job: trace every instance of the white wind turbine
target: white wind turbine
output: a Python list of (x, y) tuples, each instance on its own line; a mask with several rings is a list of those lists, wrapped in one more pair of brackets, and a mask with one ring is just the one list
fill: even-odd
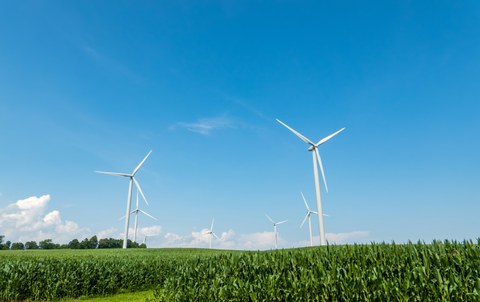
[(155, 237), (159, 235), (149, 235), (145, 234), (144, 237), (143, 244), (147, 245), (146, 244), (146, 241), (148, 237)]
[[(138, 225), (138, 213), (140, 212), (149, 217), (155, 220), (159, 220), (146, 212), (140, 209), (139, 208), (139, 190), (137, 190), (136, 203), (136, 209), (131, 212), (133, 214), (135, 214), (134, 233), (133, 241), (136, 242), (137, 229)], [(142, 194), (142, 196), (146, 204), (149, 205), (148, 202)]]
[(278, 241), (277, 225), (283, 224), (284, 223), (288, 221), (289, 220), (286, 220), (278, 222), (273, 221), (266, 213), (265, 215), (269, 221), (273, 224), (274, 229), (275, 243), (275, 249), (277, 249)]
[(301, 193), (302, 197), (304, 201), (305, 205), (307, 209), (307, 214), (306, 214), (304, 219), (300, 226), (300, 228), (302, 227), (307, 219), (308, 218), (309, 227), (310, 241), (310, 245), (313, 246), (312, 226), (311, 223), (311, 214), (317, 214), (318, 216), (318, 213), (314, 211), (311, 211), (305, 198), (302, 192)]
[(318, 159), (318, 165), (320, 168), (327, 193), (328, 189), (325, 177), (322, 163), (318, 149), (318, 147), (332, 138), (344, 130), (346, 128), (343, 128), (332, 134), (322, 139), (316, 144), (278, 119), (276, 120), (291, 131), (306, 143), (310, 145), (308, 151), (312, 152), (315, 184), (316, 192), (317, 205), (317, 209), (319, 220), (320, 245), (326, 245), (325, 233), (324, 229), (323, 216), (321, 195), (317, 164)]
[(219, 239), (219, 238), (213, 231), (214, 219), (212, 219), (211, 228), (203, 234), (206, 235), (210, 235), (209, 238), (209, 247), (211, 250), (212, 246), (212, 237), (216, 237), (214, 238)]
[(133, 171), (131, 174), (113, 172), (95, 171), (97, 173), (106, 174), (116, 176), (127, 177), (130, 179), (128, 192), (126, 212), (125, 227), (124, 235), (123, 248), (127, 249), (128, 233), (130, 218), (131, 209), (132, 191), (132, 187), (134, 182), (136, 187), (144, 199), (146, 199), (142, 191), (138, 182), (134, 177), (140, 168), (149, 156), (152, 151), (152, 149)]

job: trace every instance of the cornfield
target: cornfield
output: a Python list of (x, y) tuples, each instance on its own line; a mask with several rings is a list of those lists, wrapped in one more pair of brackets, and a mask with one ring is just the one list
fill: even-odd
[(158, 301), (480, 301), (480, 249), (478, 244), (471, 241), (457, 242), (436, 242), (429, 244), (420, 243), (355, 245), (333, 246), (261, 252), (246, 252), (166, 249), (139, 251), (90, 251), (83, 253), (79, 251), (70, 251), (56, 254), (24, 251), (13, 253), (6, 251), (0, 253), (0, 299), (8, 301), (25, 299), (52, 300), (62, 297), (72, 297), (115, 294), (119, 291), (130, 291), (155, 288), (153, 300)]

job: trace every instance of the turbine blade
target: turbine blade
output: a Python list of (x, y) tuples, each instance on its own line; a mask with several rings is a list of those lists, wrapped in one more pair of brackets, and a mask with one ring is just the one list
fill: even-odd
[(295, 130), (284, 123), (278, 119), (276, 119), (276, 120), (292, 132), (296, 135), (306, 143), (311, 145), (315, 145), (314, 143), (304, 136)]
[(314, 211), (309, 211), (312, 213), (318, 215), (318, 212)]
[(126, 216), (122, 216), (122, 217), (118, 219), (119, 221), (125, 219)]
[(328, 194), (328, 188), (326, 180), (324, 173), (323, 165), (320, 157), (319, 152), (317, 148), (314, 148), (314, 151), (316, 154), (322, 175), (323, 180), (325, 185), (326, 191)]
[(289, 220), (286, 220), (276, 223), (276, 225), (282, 224), (288, 221)]
[(133, 177), (134, 176), (146, 160), (152, 152), (154, 150), (150, 150), (150, 151), (146, 156), (141, 162), (135, 169), (132, 173)]
[(105, 174), (109, 175), (118, 176), (126, 177), (130, 177), (130, 175), (128, 174), (123, 173), (111, 172), (99, 171), (95, 171), (95, 173)]
[(269, 221), (273, 223), (274, 225), (275, 223), (266, 213), (265, 215)]
[(138, 192), (140, 192), (141, 195), (146, 204), (149, 206), (149, 204), (139, 184), (137, 180), (133, 177), (132, 178), (137, 188)]
[(138, 211), (151, 218), (155, 220), (159, 220), (146, 212), (140, 209)]
[(212, 232), (212, 234), (216, 239), (220, 239), (216, 234)]
[(323, 214), (323, 216), (328, 217), (330, 216), (327, 214)]
[(306, 206), (307, 210), (310, 211), (310, 209), (306, 200), (303, 194), (303, 192), (301, 192), (302, 197)]
[(211, 231), (213, 232), (214, 220), (214, 219), (213, 217), (210, 230)]
[(308, 217), (308, 212), (305, 216), (305, 217), (300, 226), (300, 228), (302, 228)]
[(346, 129), (345, 127), (332, 134), (320, 140), (315, 146), (317, 147), (322, 144), (326, 142), (341, 132)]

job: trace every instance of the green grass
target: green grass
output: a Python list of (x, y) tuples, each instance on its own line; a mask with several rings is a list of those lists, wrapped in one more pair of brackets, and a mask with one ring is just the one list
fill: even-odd
[(58, 300), (64, 302), (71, 302), (75, 301), (88, 302), (115, 302), (119, 301), (132, 302), (144, 302), (148, 299), (153, 299), (153, 290), (143, 291), (127, 293), (118, 294), (110, 296), (94, 297), (88, 297), (75, 299), (69, 298)]

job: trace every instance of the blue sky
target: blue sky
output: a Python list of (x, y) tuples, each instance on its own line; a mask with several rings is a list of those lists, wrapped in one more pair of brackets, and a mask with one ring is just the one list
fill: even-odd
[(264, 215), (289, 222), (279, 228), (282, 247), (304, 245), (308, 239), (308, 228), (298, 229), (305, 213), (300, 194), (302, 190), (313, 208), (315, 199), (311, 157), (305, 144), (274, 120), (282, 120), (315, 142), (344, 126), (346, 130), (320, 148), (330, 192), (323, 191), (326, 232), (332, 242), (356, 242), (478, 238), (480, 189), (479, 130), (480, 102), (480, 4), (476, 1), (387, 1), (383, 2), (279, 1), (173, 1), (95, 1), (5, 1), (0, 4), (0, 162), (3, 172), (0, 177), (0, 232), (13, 241), (50, 237), (59, 242), (94, 235), (121, 237), (128, 185), (127, 180), (93, 173), (97, 170), (130, 172), (152, 148), (153, 153), (137, 175), (151, 206), (143, 209), (160, 219), (156, 221), (140, 218), (141, 231), (159, 235), (150, 239), (151, 246), (207, 246), (207, 240), (201, 233), (215, 216), (215, 232), (224, 237), (213, 245), (224, 248), (271, 248), (272, 229)]

